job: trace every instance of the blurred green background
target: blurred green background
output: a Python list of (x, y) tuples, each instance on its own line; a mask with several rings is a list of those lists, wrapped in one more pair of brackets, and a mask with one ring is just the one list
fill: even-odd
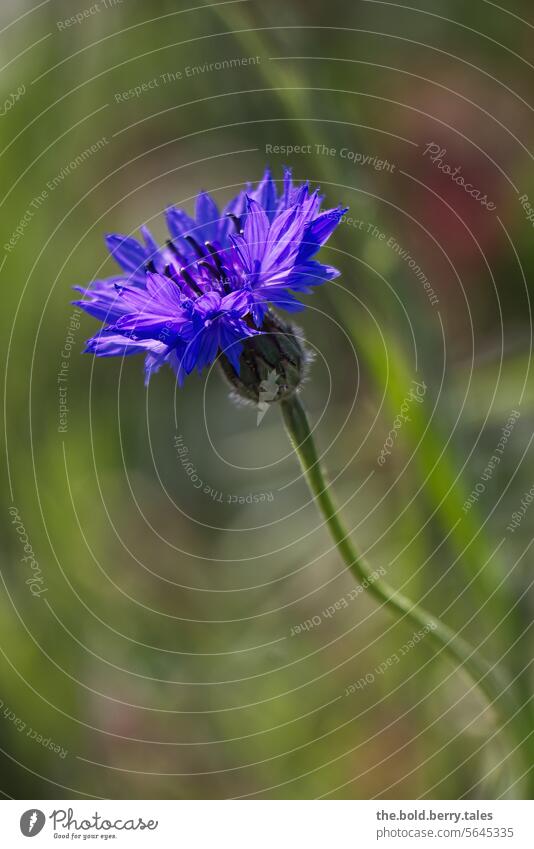
[[(230, 2), (217, 5), (100, 0), (2, 3), (0, 40), (2, 64), (2, 338), (5, 368), (5, 464), (0, 607), (0, 737), (3, 795), (16, 798), (314, 798), (440, 798), (518, 796), (528, 792), (512, 773), (487, 706), (464, 677), (422, 640), (382, 673), (376, 671), (410, 640), (414, 627), (392, 619), (363, 593), (343, 604), (353, 586), (309, 500), (275, 408), (257, 428), (255, 410), (234, 407), (217, 372), (192, 378), (180, 392), (170, 371), (159, 373), (145, 392), (140, 359), (99, 361), (80, 354), (98, 324), (87, 315), (73, 317), (71, 286), (116, 272), (103, 244), (104, 232), (134, 233), (143, 222), (164, 239), (163, 209), (171, 203), (191, 209), (200, 187), (223, 203), (270, 164), (279, 180), (284, 164), (323, 189), (327, 205), (351, 207), (322, 256), (343, 271), (340, 279), (314, 294), (299, 321), (317, 355), (303, 397), (346, 521), (374, 567), (384, 567), (389, 581), (425, 605), (507, 671), (522, 703), (532, 692), (531, 513), (507, 530), (532, 484), (533, 389), (530, 369), (533, 231), (519, 197), (534, 196), (532, 157), (531, 3), (515, 1), (509, 10), (483, 0), (411, 4), (376, 2)], [(376, 460), (414, 379), (428, 386), (382, 467)], [(490, 211), (459, 187), (423, 152), (430, 143), (497, 207)], [(15, 505), (41, 572), (42, 583), (29, 585), (30, 572), (10, 509)], [(497, 468), (482, 478), (513, 411), (519, 411)], [(195, 489), (175, 450), (180, 435), (204, 487)], [(68, 414), (61, 422), (59, 386), (66, 386)], [(64, 381), (58, 383), (66, 340), (70, 350)], [(470, 510), (463, 503), (485, 481)], [(347, 696), (346, 688), (368, 676), (366, 683)], [(432, 303), (421, 274), (437, 296)]]

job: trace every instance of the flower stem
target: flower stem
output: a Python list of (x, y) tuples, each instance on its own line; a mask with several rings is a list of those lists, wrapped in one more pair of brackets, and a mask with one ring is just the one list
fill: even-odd
[[(395, 614), (427, 630), (429, 640), (449, 657), (452, 662), (466, 672), (485, 696), (491, 708), (500, 718), (503, 728), (508, 736), (513, 754), (514, 774), (521, 777), (529, 763), (527, 741), (532, 731), (525, 722), (525, 713), (521, 704), (517, 703), (511, 686), (503, 676), (483, 658), (479, 656), (472, 646), (436, 617), (393, 588), (374, 571), (358, 553), (343, 525), (323, 474), (305, 411), (296, 394), (281, 403), (282, 414), (288, 434), (300, 461), (306, 479), (317, 506), (323, 516), (339, 554), (357, 581), (361, 583), (372, 596)], [(525, 745), (525, 758), (520, 752)], [(518, 793), (518, 785), (514, 786), (514, 794)]]

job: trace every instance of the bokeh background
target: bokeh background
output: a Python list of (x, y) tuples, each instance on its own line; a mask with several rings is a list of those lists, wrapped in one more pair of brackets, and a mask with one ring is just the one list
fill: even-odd
[[(390, 582), (440, 616), (510, 678), (519, 704), (528, 704), (532, 689), (532, 506), (533, 385), (530, 371), (533, 232), (526, 204), (533, 197), (531, 3), (446, 0), (431, 2), (237, 0), (219, 4), (123, 0), (30, 3), (6, 0), (1, 8), (2, 348), (6, 369), (0, 608), (0, 708), (1, 792), (13, 798), (402, 798), (519, 797), (530, 790), (515, 772), (490, 710), (469, 681), (423, 639), (392, 663), (415, 630), (361, 593), (344, 602), (354, 587), (308, 497), (276, 408), (257, 427), (255, 410), (234, 407), (216, 371), (191, 379), (180, 392), (170, 371), (161, 372), (145, 391), (140, 359), (99, 361), (80, 354), (98, 322), (73, 313), (71, 287), (115, 271), (103, 243), (104, 232), (134, 233), (143, 222), (164, 239), (163, 210), (172, 203), (191, 209), (200, 187), (223, 203), (270, 164), (278, 180), (287, 164), (297, 177), (320, 185), (330, 207), (342, 202), (351, 209), (323, 254), (343, 275), (307, 299), (309, 308), (298, 320), (317, 356), (303, 394), (344, 518), (374, 568), (383, 568)], [(383, 466), (376, 462), (413, 380), (427, 386)], [(457, 167), (493, 208), (468, 194), (437, 166)], [(22, 522), (41, 572), (33, 574), (17, 535)], [(196, 489), (175, 448), (180, 436), (202, 485)], [(505, 428), (509, 430), (499, 464), (487, 472)], [(446, 151), (435, 163), (425, 151), (430, 143)], [(59, 386), (66, 389), (68, 412), (61, 420)], [(70, 358), (59, 382), (66, 343)]]

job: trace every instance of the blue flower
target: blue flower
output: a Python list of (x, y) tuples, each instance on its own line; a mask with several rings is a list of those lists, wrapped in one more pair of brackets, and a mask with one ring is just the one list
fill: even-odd
[(321, 198), (317, 191), (311, 193), (307, 183), (295, 187), (290, 171), (286, 169), (280, 195), (268, 168), (256, 189), (249, 186), (229, 202), (222, 212), (209, 194), (202, 192), (197, 197), (194, 219), (175, 207), (167, 208), (166, 217), (170, 238), (164, 247), (158, 245), (146, 227), (141, 227), (142, 241), (119, 234), (107, 235), (106, 242), (122, 273), (109, 278), (94, 280), (88, 288), (75, 287), (85, 297), (75, 303), (106, 324), (87, 344), (86, 352), (103, 357), (144, 353), (146, 380), (166, 362), (175, 370), (180, 384), (195, 368), (199, 371), (213, 363), (223, 353), (238, 374), (243, 341), (260, 333), (269, 305), (292, 311), (303, 309), (303, 304), (294, 296), (311, 293), (313, 287), (338, 276), (338, 270), (313, 259), (339, 223), (347, 209), (340, 208), (320, 212)]

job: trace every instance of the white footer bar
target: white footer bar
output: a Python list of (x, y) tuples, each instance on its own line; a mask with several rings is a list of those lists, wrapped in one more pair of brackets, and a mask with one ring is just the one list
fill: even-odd
[(319, 849), (382, 847), (406, 847), (423, 849), (445, 847), (506, 847), (510, 849), (532, 849), (534, 842), (533, 823), (534, 803), (523, 801), (260, 801), (176, 801), (172, 800), (100, 801), (6, 801), (0, 801), (0, 845), (8, 847), (31, 846), (36, 848), (71, 844), (101, 846), (183, 847), (187, 849)]

